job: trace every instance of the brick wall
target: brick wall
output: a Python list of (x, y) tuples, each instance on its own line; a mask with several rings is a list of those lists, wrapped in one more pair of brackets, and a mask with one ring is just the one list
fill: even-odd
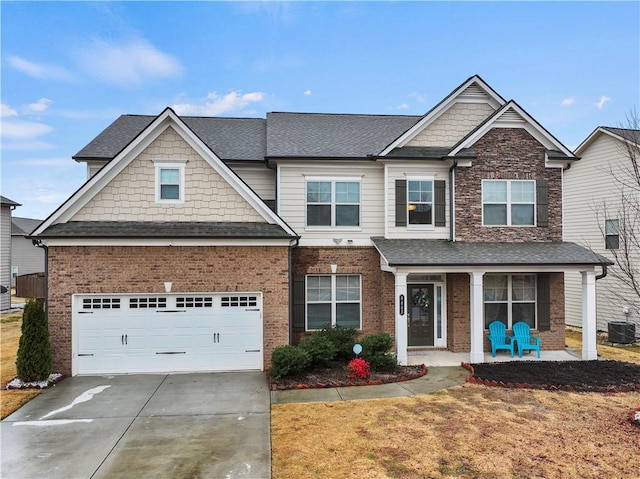
[(54, 371), (71, 375), (72, 348), (71, 339), (72, 317), (72, 293), (164, 293), (164, 281), (173, 281), (173, 292), (263, 291), (264, 367), (268, 367), (274, 346), (289, 344), (289, 304), (288, 247), (49, 247), (49, 287), (48, 318), (52, 345), (54, 352)]
[[(472, 167), (457, 167), (456, 172), (456, 239), (460, 241), (481, 242), (535, 241), (562, 241), (562, 195), (561, 170), (557, 168), (546, 168), (544, 164), (545, 148), (527, 132), (523, 129), (494, 128), (472, 146), (477, 156)], [(549, 183), (549, 225), (545, 227), (482, 227), (482, 204), (481, 187), (483, 179), (547, 179)]]
[[(380, 269), (380, 258), (376, 248), (362, 247), (299, 247), (293, 250), (293, 275), (323, 274), (331, 274), (331, 264), (337, 265), (337, 274), (360, 274), (362, 283), (362, 335), (384, 332), (394, 335), (394, 278), (392, 274), (386, 273), (383, 281), (383, 274)], [(295, 343), (305, 334), (296, 334)], [(386, 288), (391, 288), (389, 293)], [(383, 294), (383, 283), (385, 289)]]

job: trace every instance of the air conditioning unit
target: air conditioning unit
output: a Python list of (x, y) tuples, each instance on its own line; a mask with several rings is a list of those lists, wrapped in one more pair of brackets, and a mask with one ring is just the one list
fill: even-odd
[(608, 323), (608, 338), (609, 342), (613, 343), (628, 344), (635, 342), (635, 324), (630, 322), (624, 321), (615, 321)]

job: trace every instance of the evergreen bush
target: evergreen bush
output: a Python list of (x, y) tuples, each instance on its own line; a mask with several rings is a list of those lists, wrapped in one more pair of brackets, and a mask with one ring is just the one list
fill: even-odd
[(322, 336), (327, 338), (334, 344), (336, 351), (335, 360), (347, 362), (354, 358), (353, 348), (358, 332), (355, 328), (348, 328), (337, 325), (334, 327), (328, 326), (317, 332), (314, 335)]
[(362, 352), (360, 356), (370, 364), (371, 371), (378, 372), (394, 372), (397, 368), (397, 357), (389, 352), (393, 345), (393, 341), (390, 335), (386, 333), (368, 335), (361, 340)]
[(329, 338), (320, 334), (316, 333), (301, 340), (297, 347), (308, 352), (311, 358), (311, 367), (315, 368), (329, 367), (336, 356), (337, 348)]
[(52, 371), (52, 352), (50, 344), (48, 326), (43, 304), (41, 300), (30, 298), (27, 302), (24, 308), (21, 329), (21, 334), (16, 362), (17, 374), (19, 379), (26, 382), (31, 381), (39, 381), (47, 379)]
[(293, 346), (288, 345), (275, 348), (272, 354), (271, 373), (275, 379), (279, 379), (283, 377), (297, 374), (302, 372), (310, 366), (311, 362), (311, 357), (308, 352), (300, 348)]

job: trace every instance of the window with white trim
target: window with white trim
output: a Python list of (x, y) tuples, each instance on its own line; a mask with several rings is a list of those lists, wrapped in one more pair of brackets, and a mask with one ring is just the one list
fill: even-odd
[(347, 227), (356, 227), (360, 225), (360, 180), (312, 180), (308, 179), (306, 183), (306, 226)]
[(483, 225), (488, 226), (535, 226), (535, 203), (536, 183), (532, 180), (482, 180)]
[(619, 219), (609, 219), (605, 221), (605, 248), (613, 250), (614, 249), (619, 249)]
[(421, 179), (408, 179), (407, 184), (407, 198), (408, 220), (408, 225), (433, 225), (433, 203), (434, 191), (433, 180)]
[(154, 160), (156, 184), (156, 203), (175, 203), (177, 204), (184, 203), (185, 187), (185, 162), (173, 160), (168, 161), (160, 160)]
[(484, 279), (484, 327), (488, 330), (488, 325), (494, 321), (501, 321), (509, 330), (516, 322), (526, 322), (533, 330), (537, 328), (536, 313), (536, 274), (485, 274)]
[(361, 329), (361, 275), (307, 275), (306, 280), (306, 330), (317, 330), (327, 326), (340, 326)]

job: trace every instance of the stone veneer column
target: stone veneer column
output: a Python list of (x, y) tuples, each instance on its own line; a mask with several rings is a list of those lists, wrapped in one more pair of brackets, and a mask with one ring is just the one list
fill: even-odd
[(582, 360), (593, 360), (597, 359), (596, 333), (596, 294), (595, 271), (581, 271), (582, 279)]
[[(407, 311), (408, 302), (407, 297), (407, 273), (396, 273), (395, 274), (395, 338), (397, 359), (400, 365), (407, 365), (408, 357), (407, 358), (408, 336)], [(404, 310), (401, 312), (401, 295), (404, 299)]]
[(484, 328), (483, 286), (483, 281), (484, 271), (473, 271), (469, 273), (470, 275), (470, 308), (471, 334), (470, 363), (479, 363), (484, 362), (483, 342)]

